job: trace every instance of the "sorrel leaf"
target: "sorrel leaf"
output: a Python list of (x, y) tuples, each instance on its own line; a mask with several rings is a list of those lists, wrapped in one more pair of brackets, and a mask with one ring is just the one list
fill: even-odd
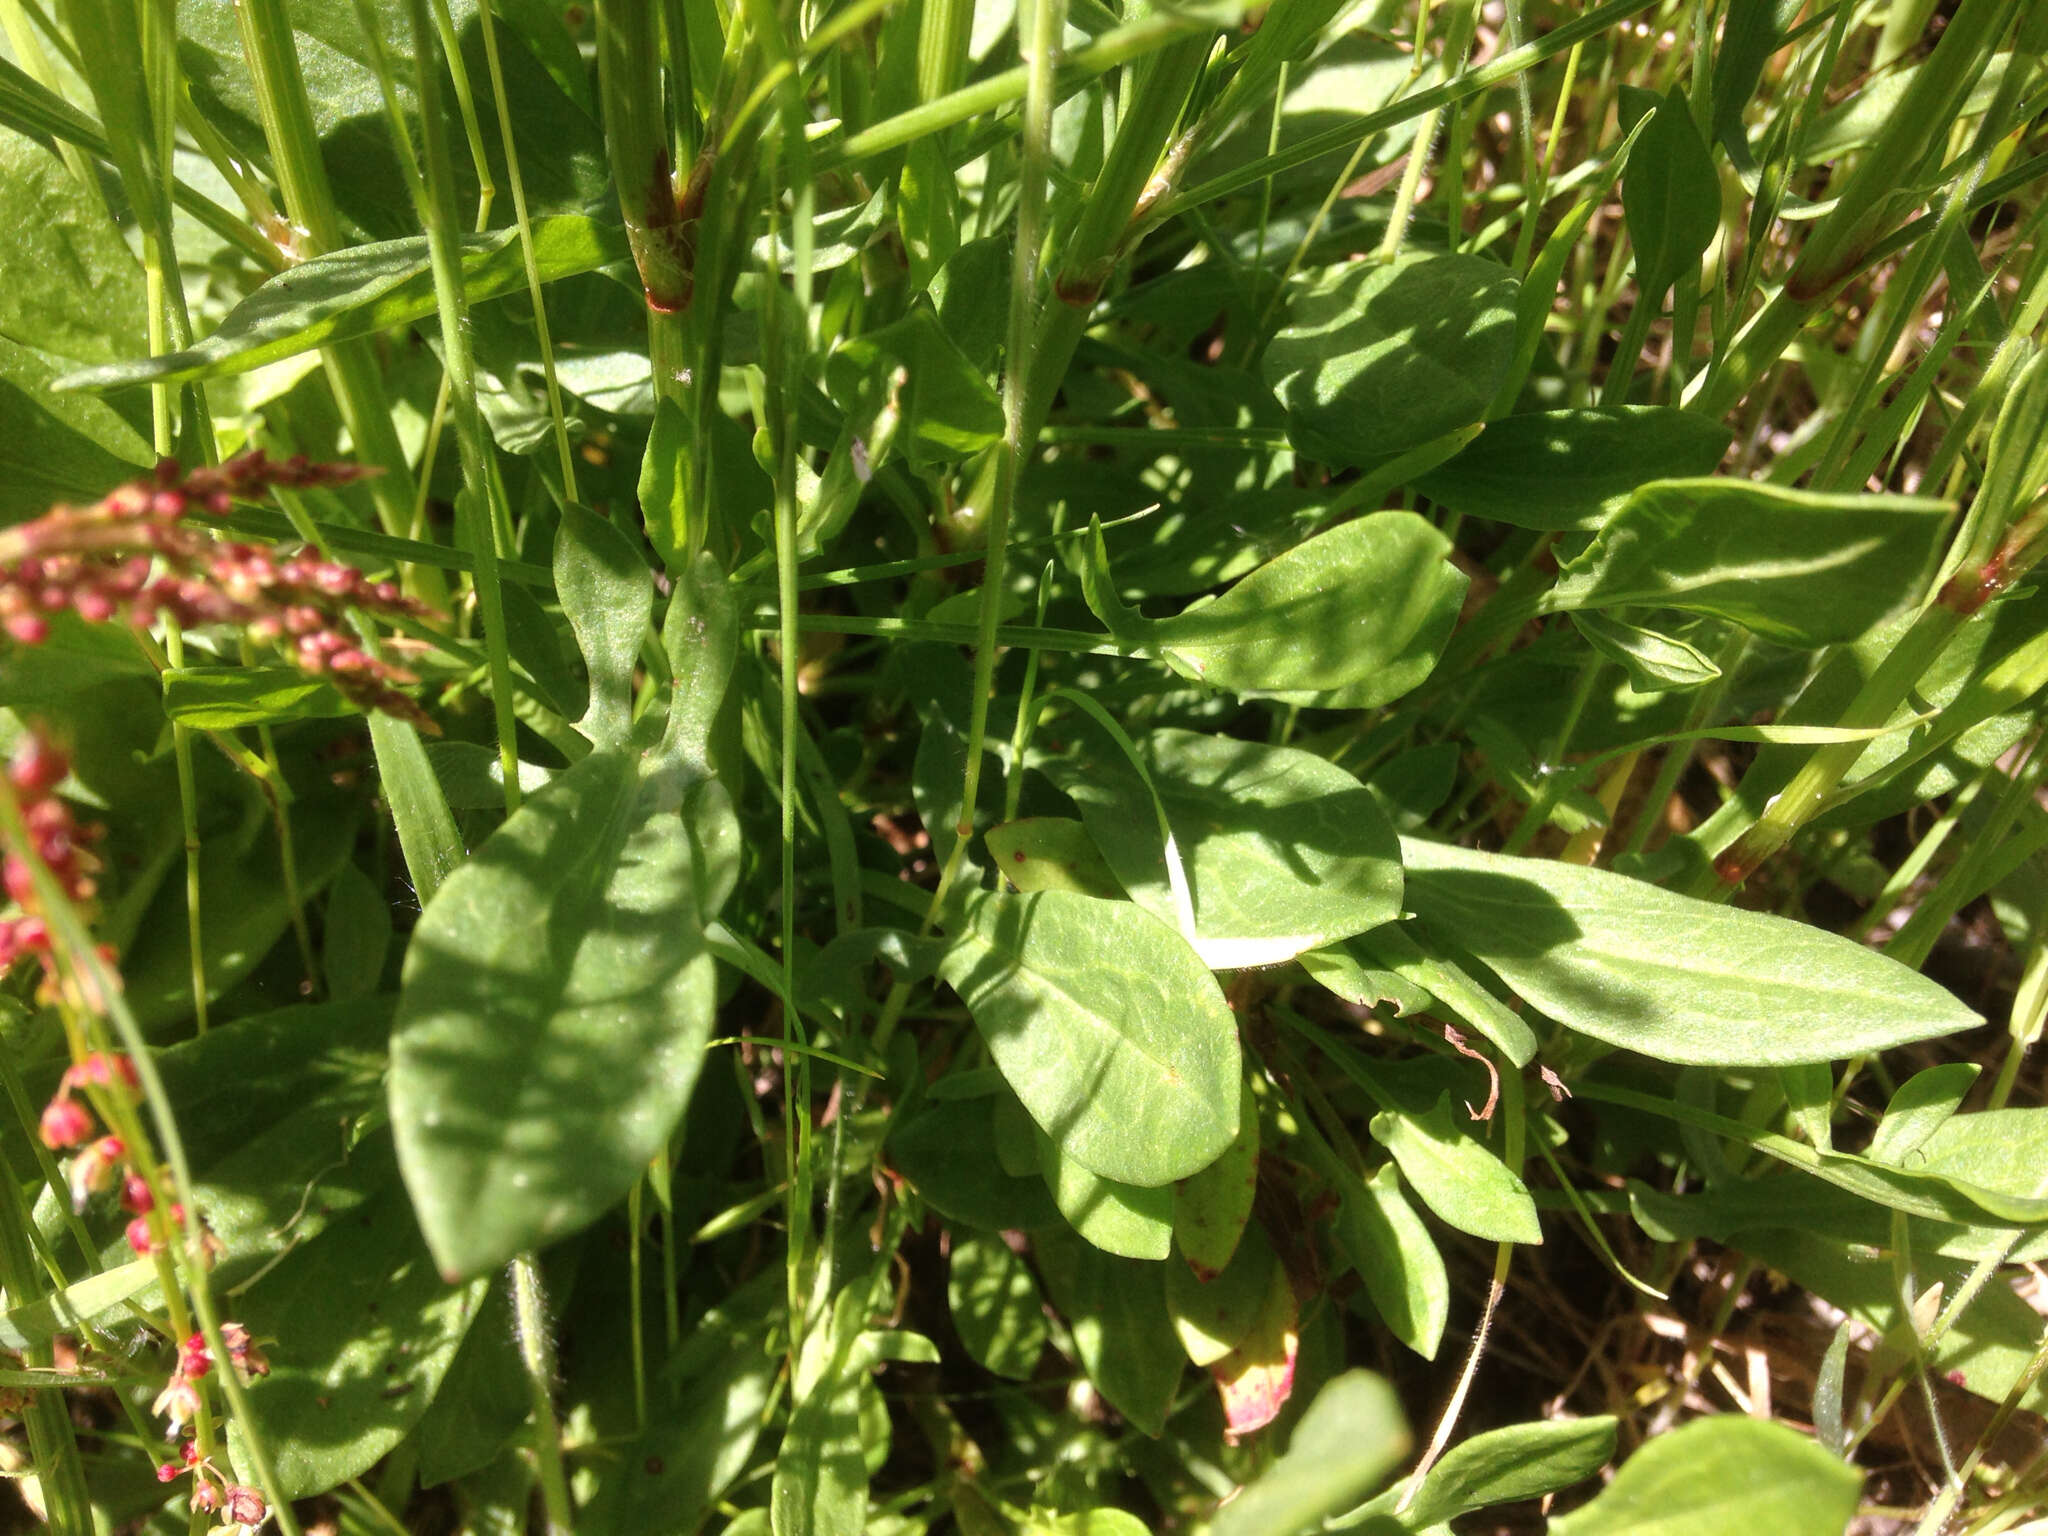
[(1518, 283), (1506, 267), (1468, 255), (1410, 253), (1391, 263), (1362, 262), (1338, 265), (1303, 283), (1288, 303), (1285, 323), (1265, 353), (1264, 377), (1289, 412), (1289, 432), (1303, 452), (1337, 465), (1363, 466), (1481, 419), (1512, 358)]
[(622, 1197), (672, 1131), (694, 1084), (712, 1015), (712, 963), (701, 939), (700, 895), (686, 825), (635, 756), (613, 748), (592, 754), (539, 791), (447, 881), (412, 935), (394, 1034), (390, 1096), (402, 1167), (435, 1259), (450, 1276), (469, 1276), (589, 1223)]
[(1558, 1536), (1745, 1536), (1762, 1528), (1792, 1536), (1838, 1536), (1855, 1513), (1863, 1479), (1857, 1471), (1786, 1425), (1732, 1414), (1701, 1419), (1643, 1443), (1593, 1503), (1551, 1522)]
[(1132, 904), (1050, 890), (1027, 896), (974, 895), (966, 898), (940, 973), (964, 999), (994, 1060), (1040, 1127), (1084, 1168), (1123, 1183), (1156, 1187), (1196, 1172), (1219, 1156), (1236, 1133), (1240, 1088), (1236, 1023), (1213, 977), (1179, 935)]
[(1552, 594), (1553, 611), (1645, 606), (1671, 608), (1721, 617), (1785, 644), (1811, 647), (1851, 641), (1921, 595), (1948, 529), (1948, 504), (1919, 498), (1884, 495), (1826, 495), (1731, 479), (1661, 481), (1639, 488), (1603, 526), (1586, 550), (1568, 562)]
[(1912, 970), (1835, 934), (1791, 920), (1685, 897), (1612, 872), (1546, 860), (1522, 859), (1404, 838), (1408, 902), (1435, 938), (1480, 961), (1539, 1012), (1597, 1040), (1664, 1060), (1703, 1065), (1776, 1065), (1830, 1060), (1971, 1028), (1981, 1020), (1944, 989)]

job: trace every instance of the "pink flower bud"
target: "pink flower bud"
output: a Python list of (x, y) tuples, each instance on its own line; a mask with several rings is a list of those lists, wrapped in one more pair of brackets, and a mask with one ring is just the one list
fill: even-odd
[(139, 1174), (131, 1172), (124, 1177), (121, 1198), (123, 1208), (136, 1215), (144, 1215), (154, 1208), (154, 1195), (147, 1181)]
[(47, 1106), (40, 1119), (40, 1134), (45, 1146), (53, 1150), (75, 1146), (93, 1133), (94, 1122), (90, 1113), (85, 1107), (69, 1097), (63, 1089)]
[(195, 1333), (187, 1337), (180, 1346), (178, 1370), (193, 1381), (202, 1378), (212, 1370), (212, 1358), (204, 1335)]
[(30, 734), (17, 752), (9, 768), (9, 777), (15, 788), (25, 794), (42, 794), (55, 789), (69, 773), (69, 764), (64, 754), (38, 736)]
[(4, 623), (7, 631), (14, 640), (25, 645), (38, 645), (48, 638), (49, 626), (46, 620), (35, 614), (22, 613), (9, 615)]
[(193, 1510), (203, 1513), (212, 1513), (220, 1507), (221, 1499), (220, 1490), (213, 1484), (202, 1479), (196, 1479), (191, 1495), (190, 1506)]

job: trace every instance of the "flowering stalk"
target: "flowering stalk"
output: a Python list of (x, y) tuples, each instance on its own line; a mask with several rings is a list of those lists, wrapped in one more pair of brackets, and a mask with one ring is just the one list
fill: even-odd
[[(219, 1514), (221, 1533), (247, 1532), (274, 1513), (288, 1536), (296, 1536), (296, 1521), (257, 1489), (229, 1482), (212, 1467), (222, 1439), (209, 1379), (216, 1381), (245, 1429), (252, 1460), (267, 1488), (276, 1484), (247, 1410), (243, 1382), (268, 1371), (268, 1362), (242, 1326), (219, 1318), (206, 1277), (222, 1250), (200, 1215), (177, 1197), (190, 1180), (180, 1141), (107, 955), (93, 946), (78, 907), (94, 896), (93, 865), (83, 847), (94, 839), (54, 794), (69, 769), (61, 754), (32, 732), (0, 782), (0, 879), (22, 914), (6, 924), (9, 962), (33, 952), (44, 965), (46, 991), (60, 1011), (73, 1058), (39, 1119), (39, 1138), (53, 1153), (77, 1149), (65, 1178), (75, 1209), (117, 1188), (120, 1206), (131, 1215), (126, 1237), (132, 1249), (155, 1264), (177, 1359), (151, 1410), (167, 1421), (170, 1438), (190, 1437), (183, 1460), (194, 1476), (194, 1515)], [(169, 1158), (161, 1157), (140, 1113), (147, 1100)], [(101, 1043), (110, 1019), (132, 1050), (123, 1053)], [(174, 1464), (166, 1481), (183, 1474)], [(223, 1358), (232, 1369), (214, 1370)]]
[(191, 513), (225, 515), (233, 501), (256, 499), (274, 487), (298, 488), (344, 484), (366, 473), (358, 466), (272, 460), (258, 450), (216, 466), (183, 473), (168, 460), (149, 478), (128, 483), (87, 507), (60, 505), (39, 518), (0, 532), (0, 624), (17, 643), (38, 644), (48, 635), (50, 614), (69, 610), (94, 623), (117, 619), (144, 630), (160, 617), (185, 628), (216, 623), (237, 627), (253, 639), (281, 648), (301, 670), (325, 678), (360, 708), (388, 712), (431, 730), (434, 724), (399, 687), (417, 679), (367, 652), (349, 630), (347, 613), (418, 616), (428, 611), (392, 583), (371, 581), (349, 565), (304, 555), (283, 558), (253, 545), (221, 541)]

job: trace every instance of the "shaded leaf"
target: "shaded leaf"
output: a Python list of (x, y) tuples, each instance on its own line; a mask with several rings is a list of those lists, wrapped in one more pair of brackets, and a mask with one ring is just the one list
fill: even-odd
[(1256, 1102), (1248, 1080), (1241, 1089), (1237, 1136), (1212, 1164), (1176, 1184), (1173, 1206), (1173, 1236), (1193, 1272), (1204, 1279), (1213, 1276), (1228, 1266), (1249, 1220), (1257, 1190), (1261, 1130)]
[(704, 947), (691, 841), (659, 774), (643, 777), (637, 758), (610, 749), (590, 755), (526, 802), (442, 888), (413, 933), (394, 1033), (390, 1105), (406, 1179), (437, 1261), (451, 1275), (475, 1274), (594, 1220), (625, 1194), (673, 1130), (693, 1087), (712, 1016), (712, 963)]
[(1288, 301), (1285, 323), (1264, 354), (1265, 379), (1288, 411), (1290, 436), (1303, 452), (1337, 465), (1362, 466), (1481, 419), (1512, 358), (1518, 282), (1506, 268), (1476, 256), (1410, 252), (1391, 263), (1363, 262), (1335, 265), (1301, 285)]
[(1697, 413), (1669, 407), (1621, 406), (1568, 409), (1512, 415), (1489, 423), (1479, 437), (1451, 459), (1413, 480), (1415, 490), (1454, 510), (1535, 530), (1592, 529), (1626, 495), (1649, 481), (1711, 474), (1733, 438), (1729, 430)]
[(1648, 124), (1630, 150), (1621, 191), (1626, 228), (1635, 250), (1636, 276), (1642, 292), (1637, 302), (1656, 301), (1683, 275), (1694, 270), (1718, 229), (1720, 208), (1719, 181), (1706, 143), (1694, 123), (1683, 91), (1675, 87), (1654, 108)]
[(955, 1328), (971, 1357), (994, 1374), (1018, 1380), (1029, 1380), (1050, 1336), (1038, 1287), (1025, 1263), (999, 1238), (963, 1235), (954, 1237), (949, 1262), (949, 1306)]
[(1334, 1235), (1339, 1248), (1360, 1276), (1374, 1308), (1397, 1339), (1425, 1359), (1435, 1359), (1448, 1320), (1449, 1286), (1446, 1268), (1434, 1237), (1401, 1190), (1398, 1166), (1389, 1161), (1363, 1181), (1352, 1178), (1339, 1182), (1341, 1204)]
[(1397, 1399), (1383, 1378), (1355, 1369), (1337, 1376), (1323, 1387), (1296, 1426), (1286, 1453), (1218, 1512), (1211, 1529), (1218, 1536), (1299, 1536), (1318, 1527), (1324, 1519), (1355, 1506), (1404, 1456), (1411, 1440)]
[(1241, 693), (1326, 693), (1344, 690), (1343, 707), (1369, 707), (1395, 698), (1425, 678), (1454, 627), (1467, 579), (1445, 560), (1450, 542), (1423, 519), (1406, 512), (1377, 512), (1311, 538), (1249, 574), (1222, 596), (1146, 626), (1141, 634), (1177, 672), (1194, 680)]
[(1163, 1302), (1161, 1272), (1158, 1266), (1112, 1256), (1067, 1233), (1044, 1233), (1034, 1239), (1034, 1253), (1052, 1301), (1070, 1329), (1080, 1363), (1104, 1398), (1141, 1432), (1160, 1435), (1186, 1363)]

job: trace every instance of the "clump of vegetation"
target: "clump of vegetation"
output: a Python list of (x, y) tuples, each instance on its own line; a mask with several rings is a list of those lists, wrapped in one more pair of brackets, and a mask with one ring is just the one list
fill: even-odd
[(2048, 1016), (2047, 601), (2031, 570), (2048, 545), (2048, 9), (2001, 0), (1216, 1), (1112, 7), (1095, 0), (237, 0), (0, 0), (0, 748), (0, 1087), (0, 1452), (25, 1515), (59, 1532), (959, 1534), (1992, 1533), (2035, 1529), (2048, 1491), (2048, 1109), (2033, 1052)]

